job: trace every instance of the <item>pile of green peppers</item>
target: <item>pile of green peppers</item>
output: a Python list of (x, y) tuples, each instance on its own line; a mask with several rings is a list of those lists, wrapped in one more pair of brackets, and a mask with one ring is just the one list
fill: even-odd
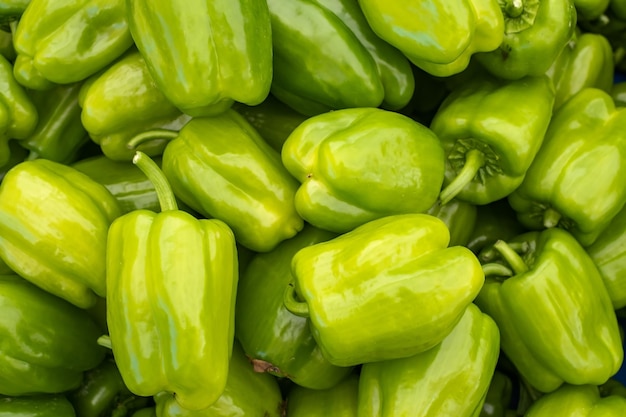
[(626, 313), (626, 0), (0, 0), (0, 417), (626, 417), (626, 369), (623, 338)]

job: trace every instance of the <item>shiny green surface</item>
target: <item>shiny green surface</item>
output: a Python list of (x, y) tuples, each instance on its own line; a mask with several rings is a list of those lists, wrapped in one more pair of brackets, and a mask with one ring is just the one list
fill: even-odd
[(610, 91), (610, 93), (617, 107), (626, 107), (626, 81), (621, 81), (623, 82), (618, 82), (613, 85)]
[(475, 165), (469, 159), (470, 151), (478, 150), (484, 159), (469, 182), (456, 194), (456, 198), (474, 204), (484, 205), (504, 198), (519, 186), (540, 147), (549, 124), (554, 98), (554, 90), (547, 76), (542, 76), (513, 81), (504, 81), (491, 78), (477, 78), (456, 89), (447, 97), (439, 108), (430, 126), (441, 142), (445, 153), (445, 172), (444, 187), (450, 185), (468, 165)]
[(272, 35), (268, 6), (264, 0), (159, 0), (147, 2), (143, 0), (126, 0), (130, 28), (137, 47), (145, 58), (151, 74), (164, 95), (181, 110), (193, 116), (213, 115), (222, 111), (235, 101), (253, 105), (261, 103), (269, 93), (272, 76)]
[(434, 133), (425, 126), (401, 114), (374, 108), (356, 108), (339, 110), (311, 117), (294, 130), (285, 143), (281, 153), (282, 162), (287, 169), (301, 184), (295, 196), (296, 211), (307, 221), (317, 227), (337, 232), (346, 232), (368, 221), (392, 214), (423, 212), (430, 208), (437, 199), (443, 179), (444, 159), (442, 146)]
[(564, 104), (553, 116), (542, 146), (532, 163), (522, 184), (508, 197), (510, 205), (518, 214), (518, 220), (529, 229), (541, 229), (555, 225), (567, 229), (585, 246), (590, 245), (626, 203), (626, 188), (622, 185), (626, 174), (626, 132), (623, 127), (626, 122), (626, 109), (616, 108), (610, 94), (598, 89), (588, 88), (580, 91)]
[(357, 417), (359, 388), (359, 378), (358, 374), (352, 374), (332, 387), (325, 389), (312, 389), (296, 386), (289, 391), (286, 400), (286, 415), (293, 417), (325, 417), (329, 416), (338, 417)]
[(416, 0), (406, 1), (371, 0), (359, 0), (360, 6), (374, 32), (383, 39), (400, 50), (417, 66), (435, 76), (444, 77), (459, 73), (467, 67), (473, 54), (482, 51), (491, 51), (497, 48), (503, 40), (504, 21), (497, 0), (446, 0), (435, 3)]
[(358, 417), (415, 417), (448, 416), (469, 417), (478, 415), (487, 393), (500, 351), (499, 334), (498, 328), (491, 318), (483, 313), (474, 305), (470, 303), (460, 320), (440, 344), (425, 352), (407, 358), (364, 364), (360, 373)]
[(426, 214), (407, 214), (390, 216), (371, 221), (332, 240), (303, 248), (293, 256), (292, 271), (295, 281), (296, 292), (308, 309), (313, 334), (327, 360), (335, 365), (344, 366), (410, 356), (424, 351), (438, 344), (452, 329), (481, 288), (484, 278), (479, 262), (469, 249), (459, 246), (448, 248), (449, 232), (442, 220)]
[(75, 417), (76, 413), (71, 404), (64, 395), (37, 395), (36, 396), (12, 397), (0, 398), (0, 417)]
[(435, 216), (444, 221), (450, 232), (450, 241), (449, 246), (454, 246), (459, 245), (466, 246), (475, 227), (477, 216), (477, 206), (457, 199), (455, 199), (444, 205), (436, 204), (426, 211), (425, 213)]
[(236, 336), (241, 343), (248, 356), (254, 363), (258, 371), (264, 371), (279, 377), (285, 377), (304, 387), (312, 389), (327, 389), (335, 385), (350, 372), (351, 368), (335, 367), (324, 358), (309, 329), (309, 322), (306, 318), (293, 315), (283, 305), (284, 292), (291, 279), (291, 259), (296, 252), (303, 248), (336, 237), (333, 233), (305, 225), (304, 229), (292, 238), (283, 242), (270, 252), (257, 254), (251, 260), (241, 277), (238, 288), (236, 312)]
[(32, 0), (21, 17), (14, 35), (14, 45), (18, 55), (14, 70), (15, 75), (21, 84), (33, 89), (48, 89), (55, 83), (65, 84), (81, 81), (103, 68), (124, 53), (133, 43), (128, 27), (125, 0)]
[(4, 19), (7, 18), (19, 18), (27, 7), (31, 0), (4, 0), (0, 6), (0, 17)]
[(596, 19), (601, 17), (607, 9), (612, 0), (573, 0), (573, 3), (576, 9), (577, 15), (577, 20), (583, 21), (588, 20)]
[(521, 253), (522, 266), (511, 264), (508, 257), (504, 259), (513, 269), (514, 275), (510, 278), (494, 276), (488, 277), (475, 303), (496, 321), (501, 332), (501, 345), (503, 351), (515, 366), (523, 378), (533, 387), (542, 392), (552, 392), (564, 383), (579, 384), (601, 384), (617, 372), (622, 363), (624, 354), (616, 317), (607, 291), (600, 275), (591, 258), (573, 236), (558, 227), (540, 232), (528, 232), (509, 241), (510, 245), (521, 244), (524, 249)]
[[(84, 310), (78, 308), (65, 301), (42, 290), (16, 275), (0, 276), (0, 304), (3, 313), (0, 317), (0, 335), (2, 342), (0, 349), (0, 395), (18, 395), (44, 393), (59, 393), (76, 388), (80, 385), (84, 371), (96, 367), (104, 357), (106, 351), (95, 342), (102, 331)], [(0, 399), (0, 410), (3, 403)]]
[(204, 216), (220, 219), (232, 228), (238, 243), (254, 251), (263, 252), (273, 249), (278, 243), (295, 235), (303, 226), (303, 221), (297, 213), (293, 201), (298, 184), (281, 164), (280, 155), (267, 144), (245, 118), (234, 111), (230, 110), (215, 117), (194, 118), (181, 130), (179, 135), (167, 145), (163, 155), (162, 167), (177, 197)]
[(108, 227), (120, 214), (118, 203), (105, 187), (71, 167), (43, 159), (21, 162), (7, 173), (0, 186), (0, 256), (12, 270), (42, 288), (80, 307), (86, 308), (95, 304), (98, 296), (104, 296), (106, 292), (105, 267), (105, 254)]
[(509, 409), (512, 403), (513, 385), (510, 377), (496, 369), (491, 380), (479, 417), (506, 417), (506, 413)]
[(529, 409), (524, 417), (548, 417), (557, 415), (563, 417), (620, 417), (626, 415), (626, 398), (615, 396), (601, 397), (597, 386), (589, 385), (565, 385), (556, 391), (537, 400)]

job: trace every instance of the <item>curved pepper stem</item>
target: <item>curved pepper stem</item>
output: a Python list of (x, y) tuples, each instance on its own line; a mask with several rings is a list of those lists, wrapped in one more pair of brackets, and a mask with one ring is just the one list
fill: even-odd
[(308, 318), (309, 316), (309, 312), (308, 303), (304, 302), (298, 300), (293, 282), (290, 282), (285, 291), (284, 296), (283, 303), (286, 309), (293, 314), (298, 316)]
[(441, 205), (444, 205), (450, 201), (460, 193), (474, 178), (478, 172), (485, 164), (485, 157), (484, 153), (477, 149), (472, 149), (466, 153), (465, 158), (466, 156), (465, 163), (461, 170), (451, 183), (442, 190), (439, 197)]
[(508, 244), (502, 240), (498, 240), (494, 245), (494, 247), (508, 263), (516, 275), (524, 273), (528, 271), (528, 267), (521, 256)]
[(552, 208), (548, 208), (544, 211), (543, 218), (543, 223), (544, 227), (548, 229), (551, 228), (556, 227), (561, 219), (561, 214)]
[(524, 10), (524, 4), (523, 0), (507, 0), (505, 8), (505, 12), (508, 16), (513, 18), (521, 16)]
[(134, 149), (138, 146), (148, 141), (153, 140), (165, 140), (169, 141), (175, 139), (178, 135), (179, 132), (165, 129), (155, 129), (147, 131), (137, 134), (128, 141), (127, 145), (129, 149)]
[(175, 196), (167, 179), (159, 167), (151, 158), (141, 151), (137, 151), (132, 161), (148, 178), (151, 181), (155, 188), (160, 205), (161, 211), (178, 210), (177, 202)]
[(486, 277), (491, 276), (509, 277), (513, 275), (513, 271), (509, 268), (504, 265), (497, 263), (490, 263), (482, 265), (483, 272)]
[(112, 349), (112, 346), (110, 336), (106, 335), (101, 335), (97, 340), (98, 345), (99, 345), (108, 349)]

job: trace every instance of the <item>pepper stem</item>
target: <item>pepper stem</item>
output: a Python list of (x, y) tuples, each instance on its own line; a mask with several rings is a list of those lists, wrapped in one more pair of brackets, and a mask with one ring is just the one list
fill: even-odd
[(509, 17), (514, 18), (518, 17), (523, 13), (524, 9), (524, 4), (523, 0), (507, 0), (505, 8), (505, 12)]
[(557, 211), (552, 208), (549, 207), (544, 211), (543, 216), (543, 223), (544, 227), (548, 229), (551, 228), (556, 227), (561, 219), (561, 214)]
[(442, 190), (439, 197), (441, 205), (444, 205), (450, 201), (462, 191), (474, 178), (478, 172), (485, 164), (485, 157), (484, 153), (477, 149), (472, 149), (465, 154), (465, 163), (458, 174), (451, 183)]
[(498, 240), (494, 245), (494, 247), (508, 263), (516, 275), (521, 274), (528, 271), (528, 267), (521, 256), (508, 244), (502, 240)]
[(132, 161), (148, 178), (151, 181), (155, 188), (160, 205), (161, 211), (178, 210), (177, 202), (175, 196), (167, 179), (162, 171), (154, 161), (147, 155), (141, 151), (137, 151)]
[(309, 312), (308, 303), (304, 302), (298, 300), (293, 282), (290, 282), (286, 289), (284, 293), (284, 297), (283, 302), (286, 309), (293, 314), (302, 317), (309, 318)]
[(482, 269), (485, 276), (500, 276), (509, 277), (513, 275), (513, 271), (506, 266), (498, 263), (490, 263), (482, 265)]
[(147, 131), (138, 134), (131, 138), (127, 144), (128, 149), (134, 149), (138, 146), (148, 141), (153, 140), (165, 140), (169, 141), (175, 139), (179, 133), (175, 131), (164, 129), (155, 129)]
[(111, 340), (109, 335), (101, 335), (97, 340), (98, 345), (109, 349), (113, 349), (112, 348)]

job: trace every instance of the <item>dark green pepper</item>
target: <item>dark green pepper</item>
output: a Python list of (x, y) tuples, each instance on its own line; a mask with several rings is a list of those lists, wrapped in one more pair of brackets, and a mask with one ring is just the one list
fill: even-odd
[(479, 417), (505, 417), (510, 405), (511, 405), (513, 390), (513, 384), (510, 377), (496, 369), (491, 380)]
[(466, 246), (475, 227), (477, 216), (477, 206), (457, 199), (454, 199), (445, 205), (441, 205), (437, 203), (430, 208), (425, 213), (435, 216), (444, 221), (450, 232), (450, 241), (449, 246), (455, 246), (459, 245)]
[(613, 0), (573, 0), (573, 3), (576, 9), (577, 15), (577, 20), (581, 21), (586, 20), (592, 20), (600, 17), (606, 11), (610, 4)]
[(0, 5), (0, 20), (4, 21), (7, 20), (18, 19), (23, 13), (29, 4), (31, 0), (4, 0)]
[(508, 240), (527, 231), (519, 222), (516, 217), (516, 213), (512, 209), (506, 199), (502, 199), (486, 205), (477, 206), (477, 211), (475, 225), (465, 246), (478, 255), (483, 249), (492, 245), (498, 240)]
[(0, 398), (0, 417), (76, 417), (76, 413), (72, 405), (64, 395), (57, 394), (55, 395), (41, 395), (17, 397), (10, 397)]
[(565, 385), (554, 392), (544, 396), (533, 403), (524, 416), (527, 417), (549, 417), (557, 415), (561, 417), (620, 417), (626, 415), (626, 398), (613, 395), (605, 397), (601, 397), (598, 387), (594, 385)]
[(610, 91), (610, 93), (615, 103), (616, 107), (626, 107), (626, 81), (621, 81), (623, 82), (618, 82), (614, 83)]
[(16, 59), (16, 54), (15, 50), (13, 46), (13, 36), (11, 32), (7, 30), (0, 29), (0, 55), (4, 56), (8, 61), (12, 62)]
[(352, 374), (332, 387), (325, 389), (312, 389), (299, 386), (296, 386), (289, 391), (286, 400), (286, 414), (290, 417), (325, 417), (329, 416), (344, 417), (357, 417), (358, 407), (359, 383), (359, 374)]
[(104, 359), (105, 350), (96, 343), (101, 330), (86, 312), (43, 290), (16, 275), (0, 276), (0, 303), (2, 307), (0, 318), (0, 336), (2, 343), (0, 350), (0, 395), (24, 395), (61, 393), (78, 387), (82, 380), (84, 371), (94, 368)]

